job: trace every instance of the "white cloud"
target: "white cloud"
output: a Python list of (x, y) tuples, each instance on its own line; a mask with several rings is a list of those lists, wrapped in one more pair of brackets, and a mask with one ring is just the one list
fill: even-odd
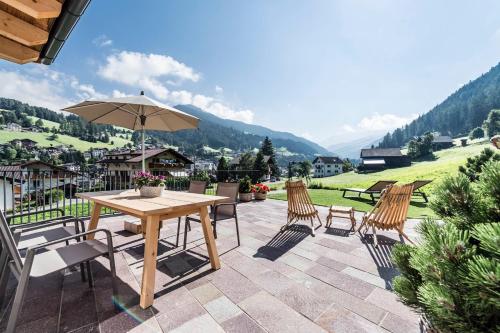
[(373, 115), (366, 117), (362, 118), (357, 127), (359, 130), (368, 131), (382, 131), (395, 129), (404, 125), (419, 116), (415, 114), (408, 117), (405, 117), (392, 114), (384, 114), (374, 113)]
[(114, 42), (105, 35), (103, 34), (95, 38), (92, 42), (93, 44), (98, 46), (100, 47), (104, 47), (111, 46), (113, 43)]
[(343, 126), (342, 124), (342, 129), (347, 132), (354, 133), (352, 132), (356, 132), (356, 131), (352, 126), (345, 124)]
[(121, 83), (141, 90), (145, 90), (160, 99), (167, 99), (169, 91), (164, 81), (175, 79), (183, 81), (186, 80), (197, 82), (201, 76), (191, 68), (169, 56), (154, 54), (147, 54), (136, 52), (122, 51), (106, 57), (106, 64), (99, 68), (98, 73), (101, 77), (107, 80)]
[(218, 85), (216, 85), (215, 88), (215, 92), (218, 94), (222, 94), (224, 90), (223, 89), (223, 88)]
[(32, 105), (45, 107), (58, 112), (62, 108), (85, 99), (99, 99), (106, 98), (107, 95), (97, 92), (92, 85), (80, 83), (75, 77), (40, 66), (36, 67), (28, 68), (24, 71), (12, 71), (0, 70), (0, 82), (8, 82), (8, 84), (0, 85), (0, 96), (8, 98), (13, 98)]
[(169, 93), (167, 100), (174, 104), (191, 104), (205, 111), (213, 114), (222, 118), (242, 121), (248, 123), (252, 123), (254, 118), (254, 113), (250, 110), (236, 110), (224, 104), (220, 101), (214, 98), (200, 94), (194, 94), (185, 90), (175, 91)]

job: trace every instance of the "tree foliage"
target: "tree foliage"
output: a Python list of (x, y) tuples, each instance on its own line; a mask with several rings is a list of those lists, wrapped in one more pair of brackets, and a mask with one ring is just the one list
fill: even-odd
[(494, 109), (496, 110), (491, 110), (491, 111), (488, 115), (488, 116), (483, 125), (489, 138), (490, 138), (498, 134), (500, 134), (500, 109)]
[(394, 279), (394, 289), (403, 302), (422, 311), (433, 326), (442, 332), (498, 332), (500, 328), (500, 250), (500, 161), (489, 161), (484, 165), (478, 182), (474, 183), (462, 174), (448, 178), (438, 187), (432, 207), (444, 223), (428, 219), (419, 226), (418, 231), (421, 235), (419, 245), (411, 246), (400, 244), (393, 249), (393, 259), (402, 274)]
[(473, 157), (468, 157), (465, 166), (459, 166), (459, 171), (469, 178), (470, 181), (477, 181), (482, 170), (483, 165), (487, 163), (488, 161), (492, 160), (496, 161), (500, 161), (500, 155), (489, 148), (485, 148), (480, 154)]
[(475, 127), (469, 134), (469, 137), (471, 140), (476, 139), (482, 138), (485, 136), (485, 132), (484, 132), (483, 128), (479, 127)]
[(432, 154), (432, 148), (433, 134), (429, 132), (424, 135), (414, 139), (410, 140), (408, 147), (408, 156), (414, 159), (426, 156)]

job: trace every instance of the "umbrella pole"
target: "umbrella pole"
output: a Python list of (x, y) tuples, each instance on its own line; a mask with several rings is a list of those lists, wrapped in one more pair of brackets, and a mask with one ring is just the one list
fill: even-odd
[(145, 139), (145, 135), (144, 124), (142, 127), (142, 142), (141, 146), (142, 152), (142, 171), (145, 172), (145, 149), (144, 145)]

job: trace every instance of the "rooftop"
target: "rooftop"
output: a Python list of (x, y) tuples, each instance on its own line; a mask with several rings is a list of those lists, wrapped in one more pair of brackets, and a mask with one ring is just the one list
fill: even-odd
[[(418, 315), (398, 301), (391, 289), (391, 280), (398, 273), (389, 258), (392, 247), (399, 239), (395, 232), (379, 232), (379, 249), (373, 248), (371, 236), (362, 242), (358, 234), (349, 234), (350, 221), (335, 217), (331, 229), (320, 228), (312, 238), (307, 227), (296, 226), (281, 234), (279, 230), (286, 220), (287, 202), (268, 200), (238, 205), (242, 245), (237, 247), (234, 224), (231, 220), (219, 222), (217, 245), (223, 267), (217, 271), (211, 271), (199, 223), (192, 223), (193, 230), (188, 234), (188, 249), (175, 248), (176, 221), (165, 221), (160, 238), (154, 305), (144, 311), (138, 306), (144, 247), (142, 236), (123, 232), (123, 221), (130, 217), (116, 216), (101, 219), (101, 225), (113, 231), (119, 287), (117, 302), (124, 311), (114, 313), (106, 258), (92, 264), (95, 286), (91, 289), (81, 281), (79, 272), (75, 271), (52, 275), (33, 281), (28, 291), (19, 323), (18, 332), (42, 331), (51, 332), (197, 332), (287, 332), (293, 331), (315, 332), (419, 332)], [(409, 220), (404, 226), (410, 237), (415, 238), (415, 220)], [(324, 224), (328, 208), (318, 207)], [(6, 327), (6, 315), (0, 318), (0, 331)], [(11, 302), (12, 284), (8, 294)], [(359, 224), (362, 215), (356, 215)]]
[(321, 160), (323, 163), (330, 164), (342, 164), (343, 162), (340, 158), (336, 157), (326, 156), (319, 156), (315, 158), (313, 162), (314, 164), (317, 160)]
[(399, 148), (372, 148), (370, 149), (361, 149), (361, 158), (374, 157), (393, 157), (404, 156)]

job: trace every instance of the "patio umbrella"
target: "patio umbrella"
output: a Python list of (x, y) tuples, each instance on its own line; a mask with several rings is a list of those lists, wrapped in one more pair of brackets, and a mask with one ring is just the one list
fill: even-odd
[(140, 96), (131, 96), (99, 100), (91, 100), (82, 102), (72, 106), (67, 107), (62, 110), (76, 114), (90, 122), (113, 125), (135, 130), (141, 130), (142, 134), (142, 171), (145, 171), (144, 149), (144, 134), (145, 130), (175, 131), (185, 129), (193, 129), (198, 127), (199, 119), (195, 117), (171, 107), (167, 106), (144, 95), (142, 90)]

